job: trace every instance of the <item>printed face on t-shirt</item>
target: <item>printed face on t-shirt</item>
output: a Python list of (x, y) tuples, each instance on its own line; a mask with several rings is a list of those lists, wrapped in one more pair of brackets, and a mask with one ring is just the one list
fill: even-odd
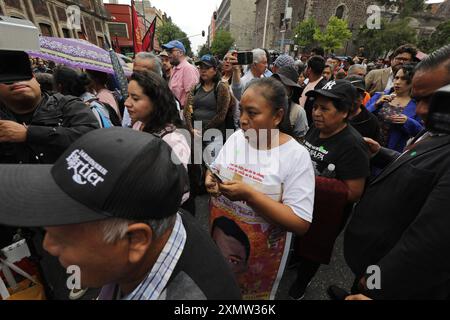
[(245, 272), (247, 269), (247, 262), (248, 258), (246, 255), (246, 251), (244, 245), (238, 240), (231, 236), (226, 235), (220, 228), (216, 227), (213, 231), (212, 237), (215, 242), (234, 273), (239, 274)]

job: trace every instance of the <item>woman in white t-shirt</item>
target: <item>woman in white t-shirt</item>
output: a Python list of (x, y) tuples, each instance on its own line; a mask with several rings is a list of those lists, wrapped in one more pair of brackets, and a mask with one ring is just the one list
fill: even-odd
[[(230, 265), (235, 269), (237, 264), (242, 264), (236, 277), (240, 285), (244, 299), (273, 299), (283, 272), (289, 249), (292, 232), (299, 235), (305, 234), (312, 220), (315, 182), (314, 172), (308, 151), (287, 133), (289, 129), (286, 110), (288, 101), (284, 86), (275, 79), (266, 78), (253, 81), (243, 94), (240, 105), (241, 111), (240, 122), (242, 127), (229, 138), (211, 167), (212, 172), (207, 172), (205, 182), (207, 190), (211, 195), (211, 226), (215, 219), (224, 216), (236, 222), (239, 227), (248, 237), (243, 240), (242, 233), (236, 228), (222, 231), (219, 238), (214, 238), (217, 232), (213, 232), (213, 237)], [(248, 250), (247, 239), (251, 243)]]

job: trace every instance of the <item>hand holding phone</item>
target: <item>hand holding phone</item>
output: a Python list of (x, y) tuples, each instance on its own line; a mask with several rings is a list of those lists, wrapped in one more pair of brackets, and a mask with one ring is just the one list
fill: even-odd
[(218, 172), (209, 165), (205, 163), (205, 165), (210, 172), (216, 180), (217, 182), (222, 183), (223, 183), (223, 179), (220, 177)]

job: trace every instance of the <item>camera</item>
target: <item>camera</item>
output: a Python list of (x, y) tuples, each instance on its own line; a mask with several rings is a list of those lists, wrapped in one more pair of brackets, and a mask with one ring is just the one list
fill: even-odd
[(427, 119), (426, 124), (427, 129), (432, 132), (437, 133), (441, 133), (450, 134), (450, 84), (441, 88), (434, 93), (431, 99), (430, 104), (430, 108)]
[(15, 82), (26, 81), (32, 78), (32, 71), (28, 55), (23, 51), (32, 50), (38, 51), (40, 49), (39, 42), (39, 31), (30, 21), (2, 16), (0, 16), (0, 83), (10, 84)]

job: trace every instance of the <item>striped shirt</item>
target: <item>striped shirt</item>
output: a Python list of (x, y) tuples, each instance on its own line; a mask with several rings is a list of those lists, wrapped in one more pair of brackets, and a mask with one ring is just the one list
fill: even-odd
[(181, 216), (177, 214), (176, 221), (171, 234), (167, 242), (152, 269), (145, 280), (130, 294), (123, 298), (123, 300), (157, 300), (166, 286), (183, 251), (186, 240), (186, 231), (182, 222)]

